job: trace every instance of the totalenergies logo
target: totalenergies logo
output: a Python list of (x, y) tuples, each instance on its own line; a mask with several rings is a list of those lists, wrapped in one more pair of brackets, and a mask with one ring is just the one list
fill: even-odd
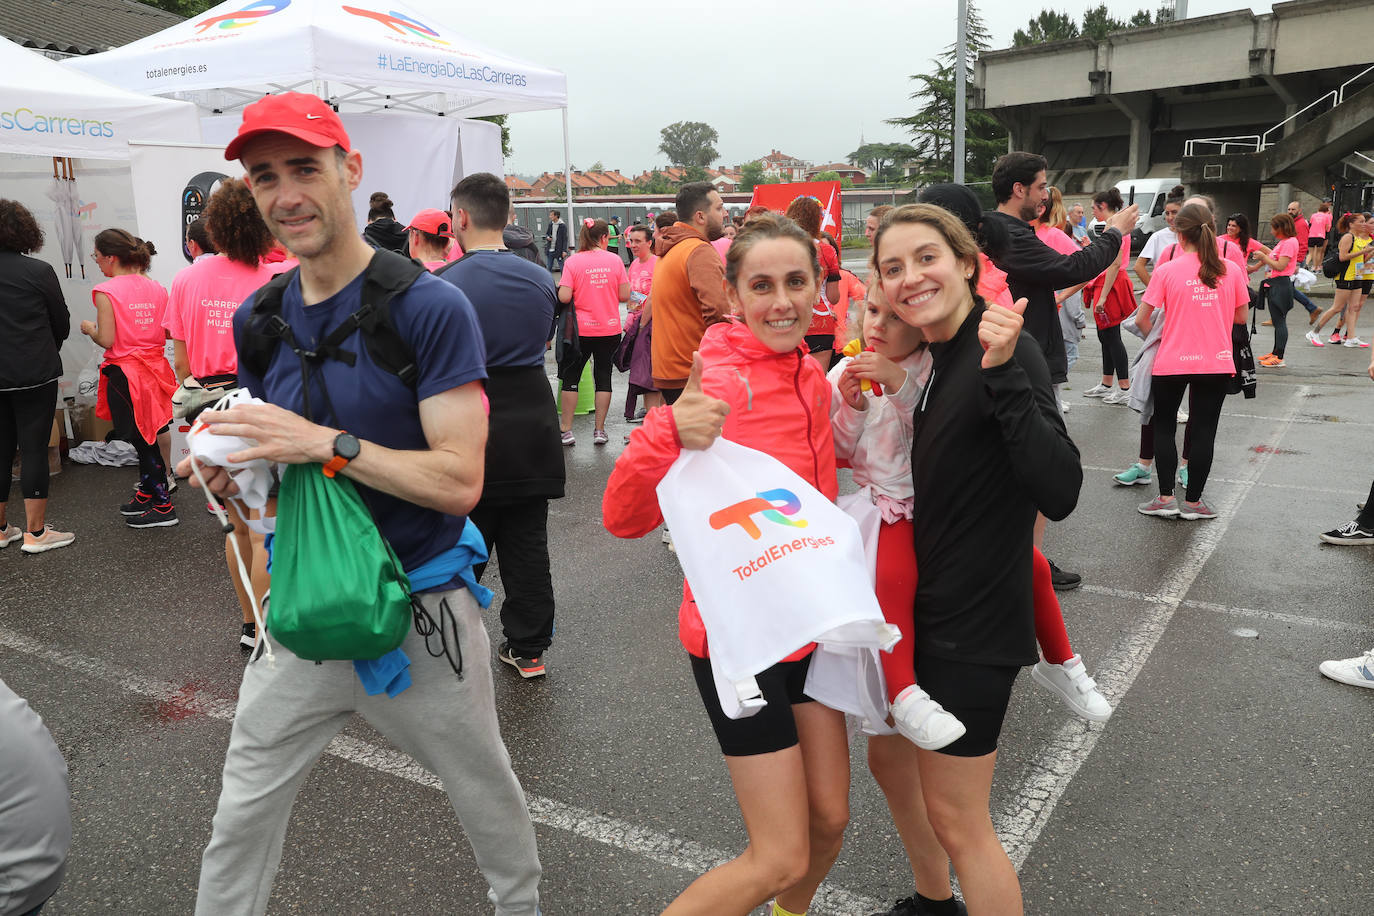
[(216, 25), (220, 30), (229, 30), (243, 28), (254, 24), (263, 18), (281, 11), (290, 5), (291, 0), (255, 0), (237, 12), (210, 17), (196, 24), (197, 34), (202, 34)]
[(341, 6), (343, 11), (360, 17), (372, 19), (381, 23), (392, 31), (402, 35), (410, 35), (426, 39), (436, 44), (449, 45), (439, 37), (439, 33), (429, 26), (411, 17), (396, 11), (386, 13), (347, 6)]
[(761, 515), (771, 522), (795, 528), (806, 528), (808, 523), (805, 519), (788, 517), (797, 515), (801, 507), (800, 499), (791, 491), (780, 488), (757, 493), (756, 497), (744, 500), (719, 510), (711, 515), (708, 520), (712, 529), (720, 530), (737, 523), (755, 541), (763, 534), (754, 519), (754, 515)]

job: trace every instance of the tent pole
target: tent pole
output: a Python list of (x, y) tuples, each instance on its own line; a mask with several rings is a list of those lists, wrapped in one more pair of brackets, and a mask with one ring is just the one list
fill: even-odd
[(573, 193), (571, 181), (569, 129), (568, 124), (568, 113), (567, 108), (563, 106), (562, 111), (563, 134), (565, 161), (565, 183), (567, 195), (568, 213), (567, 225), (570, 227), (569, 232), (573, 232), (571, 228), (575, 223), (573, 208)]

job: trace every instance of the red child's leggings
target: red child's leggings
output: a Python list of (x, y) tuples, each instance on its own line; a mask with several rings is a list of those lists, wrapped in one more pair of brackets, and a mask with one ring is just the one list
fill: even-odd
[[(914, 684), (914, 603), (918, 578), (914, 550), (914, 527), (909, 519), (892, 523), (883, 523), (880, 527), (876, 559), (877, 571), (876, 596), (887, 622), (899, 627), (903, 637), (890, 652), (878, 653), (884, 674), (890, 704), (903, 689)], [(1032, 581), (1036, 636), (1045, 659), (1052, 664), (1061, 664), (1073, 655), (1057, 597), (1053, 589), (1049, 564), (1038, 548), (1033, 548)]]

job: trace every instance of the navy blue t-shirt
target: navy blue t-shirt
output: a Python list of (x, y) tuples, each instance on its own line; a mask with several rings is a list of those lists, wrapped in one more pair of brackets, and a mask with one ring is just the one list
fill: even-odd
[(523, 367), (544, 365), (546, 343), (551, 334), (557, 296), (551, 275), (547, 270), (509, 251), (479, 250), (468, 252), (457, 261), (441, 269), (438, 275), (464, 292), (476, 311), (484, 339), (489, 367)]
[[(390, 300), (392, 323), (415, 354), (419, 375), (415, 390), (373, 362), (358, 330), (341, 343), (341, 348), (357, 354), (355, 367), (327, 358), (313, 370), (310, 397), (315, 422), (347, 430), (357, 437), (396, 450), (419, 450), (429, 448), (419, 418), (418, 401), (486, 377), (484, 345), (473, 308), (464, 293), (426, 273), (407, 291)], [(354, 482), (383, 535), (395, 551), (404, 569), (412, 570), (459, 542), (466, 518), (431, 510)], [(304, 306), (298, 277), (293, 278), (283, 295), (282, 314), (301, 348), (311, 348), (360, 307), (363, 273), (333, 296), (308, 308)], [(300, 360), (286, 344), (277, 345), (264, 379), (255, 377), (239, 359), (238, 382), (264, 400), (304, 415)], [(256, 296), (249, 296), (234, 314), (235, 345), (242, 351), (242, 334)]]

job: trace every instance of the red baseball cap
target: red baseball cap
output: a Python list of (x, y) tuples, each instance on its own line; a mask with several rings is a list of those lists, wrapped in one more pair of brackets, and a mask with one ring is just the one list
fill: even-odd
[(452, 220), (448, 213), (437, 209), (425, 209), (417, 213), (406, 229), (415, 229), (435, 235), (451, 238), (455, 237), (452, 231)]
[(313, 94), (289, 92), (269, 95), (246, 107), (238, 133), (225, 149), (225, 160), (237, 160), (244, 144), (255, 137), (267, 133), (284, 133), (320, 148), (341, 147), (345, 152), (350, 151), (349, 138), (338, 115), (329, 104)]

